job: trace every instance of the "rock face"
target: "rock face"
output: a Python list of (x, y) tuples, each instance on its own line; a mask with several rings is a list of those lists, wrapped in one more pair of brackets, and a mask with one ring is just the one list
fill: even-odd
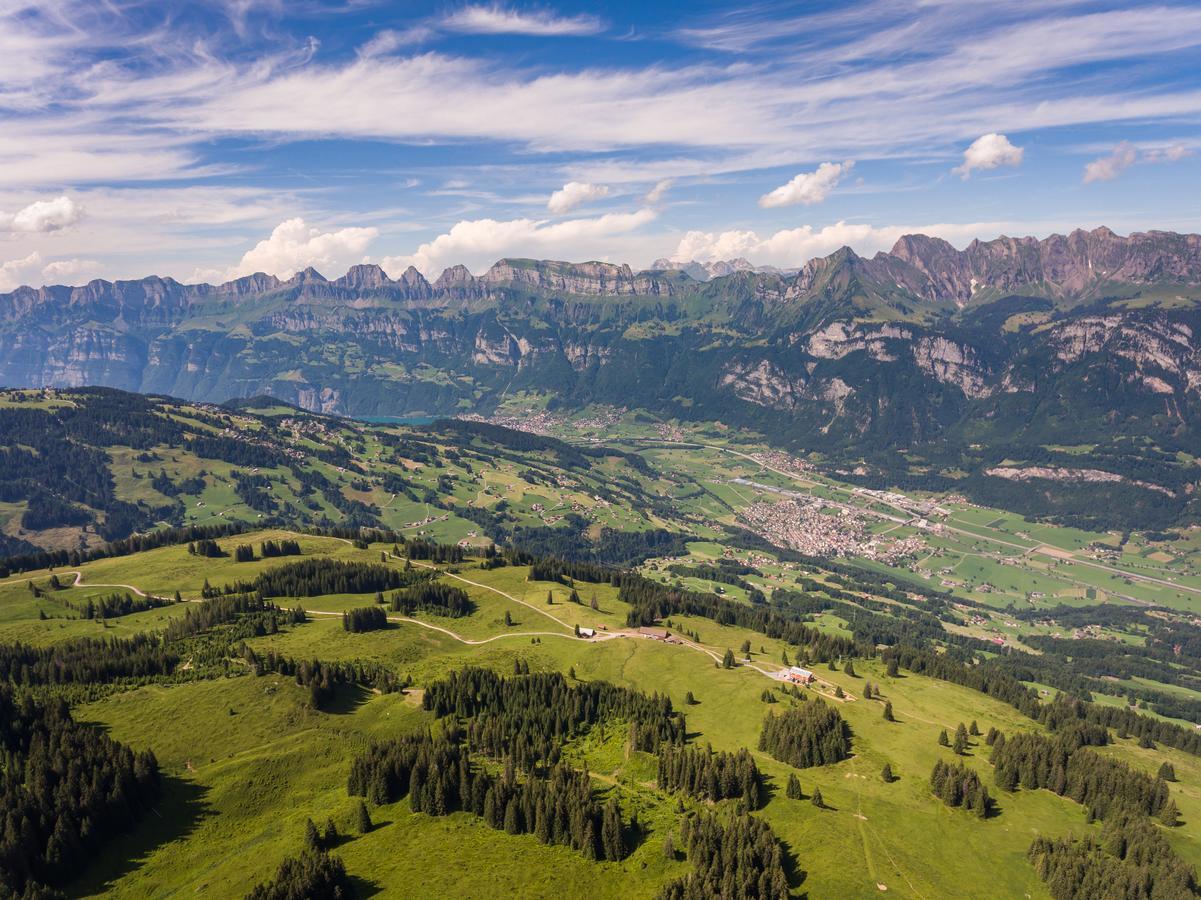
[(602, 402), (645, 407), (667, 415), (717, 419), (848, 451), (874, 440), (900, 448), (988, 428), (1041, 430), (1037, 443), (1084, 444), (1072, 429), (1103, 437), (1128, 431), (1167, 448), (1190, 438), (1201, 411), (1201, 237), (1157, 232), (1122, 237), (1098, 228), (1045, 239), (1004, 238), (957, 249), (939, 238), (903, 236), (891, 251), (867, 259), (846, 248), (788, 274), (755, 269), (743, 259), (711, 265), (693, 277), (665, 259), (643, 272), (625, 265), (504, 259), (477, 277), (462, 266), (448, 268), (432, 283), (411, 267), (394, 278), (377, 265), (359, 265), (332, 281), (312, 268), (285, 280), (260, 274), (219, 285), (185, 285), (165, 278), (21, 289), (0, 296), (0, 384), (15, 386), (107, 385), (208, 401), (268, 393), (322, 412), (372, 415), (485, 409), (521, 390), (554, 395), (565, 406)]

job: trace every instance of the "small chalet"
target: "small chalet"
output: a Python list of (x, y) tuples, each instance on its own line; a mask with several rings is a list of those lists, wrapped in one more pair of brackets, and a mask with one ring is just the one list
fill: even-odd
[(638, 632), (641, 636), (652, 639), (661, 641), (665, 641), (670, 637), (670, 633), (667, 629), (659, 627), (639, 627)]
[(782, 679), (793, 683), (806, 684), (812, 683), (815, 679), (813, 672), (804, 668), (796, 666), (792, 666), (782, 672)]
[(595, 629), (586, 627), (580, 627), (579, 632), (580, 636), (586, 638), (590, 638), (594, 637), (596, 633)]

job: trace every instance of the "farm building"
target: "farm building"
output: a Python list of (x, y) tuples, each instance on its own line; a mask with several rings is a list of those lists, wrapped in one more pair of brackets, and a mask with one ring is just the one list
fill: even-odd
[(658, 627), (640, 627), (638, 630), (639, 635), (656, 640), (665, 641), (670, 637), (670, 632), (666, 629)]
[(815, 680), (815, 676), (811, 671), (801, 667), (793, 666), (782, 671), (781, 676), (782, 680), (786, 680), (794, 683), (807, 684), (811, 683)]
[(586, 638), (590, 638), (594, 637), (596, 633), (595, 629), (586, 627), (580, 627), (579, 632), (580, 636)]

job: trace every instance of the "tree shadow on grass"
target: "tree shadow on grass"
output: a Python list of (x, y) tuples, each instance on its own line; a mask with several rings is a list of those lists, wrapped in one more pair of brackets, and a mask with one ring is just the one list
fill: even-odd
[(354, 873), (347, 873), (354, 890), (353, 896), (358, 900), (379, 895), (383, 893), (382, 887), (377, 883)]
[(157, 804), (146, 812), (130, 832), (116, 836), (102, 847), (88, 867), (71, 883), (67, 893), (71, 896), (106, 894), (117, 881), (142, 867), (160, 846), (189, 837), (211, 810), (205, 800), (209, 789), (194, 782), (165, 774), (162, 778), (163, 790)]
[(353, 713), (373, 695), (369, 689), (357, 684), (350, 685), (338, 684), (333, 692), (333, 698), (321, 707), (322, 712), (333, 715), (347, 715)]
[(808, 873), (798, 865), (797, 857), (789, 843), (783, 840), (778, 840), (783, 851), (782, 858), (782, 866), (790, 891), (790, 896), (802, 898), (808, 898), (807, 893), (794, 894), (796, 890), (801, 887), (807, 878)]

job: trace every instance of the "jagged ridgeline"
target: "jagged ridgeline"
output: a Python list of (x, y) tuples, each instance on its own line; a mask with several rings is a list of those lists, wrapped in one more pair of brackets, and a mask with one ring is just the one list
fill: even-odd
[[(552, 394), (561, 410), (596, 402), (646, 408), (657, 414), (757, 428), (772, 438), (866, 461), (864, 478), (964, 491), (992, 504), (1043, 514), (1167, 525), (1189, 505), (1187, 468), (1175, 456), (1196, 446), (1200, 375), (1192, 340), (1201, 327), (1201, 236), (1155, 232), (1120, 236), (1103, 228), (1048, 237), (974, 242), (961, 251), (938, 239), (912, 234), (869, 260), (845, 248), (792, 274), (741, 271), (700, 282), (679, 271), (635, 272), (621, 265), (504, 259), (478, 277), (457, 266), (431, 283), (411, 268), (394, 280), (377, 267), (358, 267), (332, 281), (309, 269), (286, 281), (260, 274), (222, 285), (183, 285), (161, 278), (15, 291), (0, 297), (0, 384), (39, 386), (99, 384), (219, 403), (233, 396), (271, 395), (313, 411), (369, 416), (492, 410), (505, 395), (524, 390)], [(31, 512), (31, 521), (61, 520), (71, 514), (48, 495)], [(243, 487), (249, 502), (272, 501), (249, 473)], [(1089, 466), (1061, 448), (1096, 444)], [(1092, 498), (1100, 483), (1110, 492), (1108, 512)], [(888, 454), (907, 449), (908, 466)]]

